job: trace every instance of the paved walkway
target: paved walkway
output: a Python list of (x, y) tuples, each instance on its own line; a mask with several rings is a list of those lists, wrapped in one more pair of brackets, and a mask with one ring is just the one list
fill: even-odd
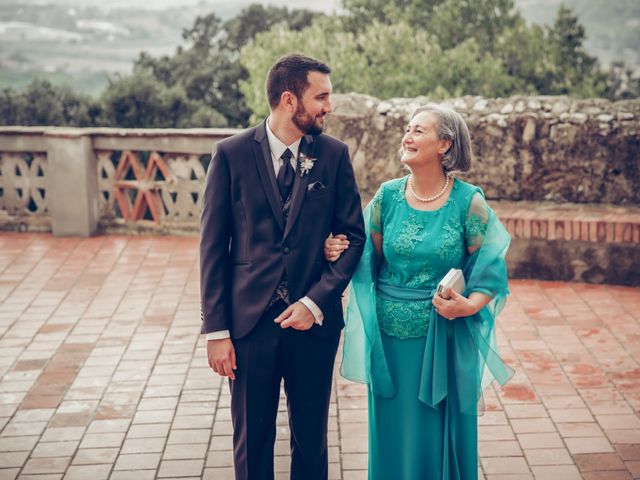
[[(86, 239), (0, 233), (0, 479), (140, 479), (188, 477), (221, 480), (232, 479), (231, 430), (228, 389), (206, 366), (203, 341), (199, 336), (199, 305), (196, 239), (183, 237), (130, 237), (104, 236)], [(480, 420), (481, 479), (640, 479), (640, 289), (531, 281), (513, 281), (509, 303), (499, 322), (502, 352), (518, 373), (504, 390), (486, 392), (487, 412)], [(330, 422), (330, 479), (366, 479), (366, 389), (336, 377)], [(275, 463), (279, 478), (288, 478), (286, 412), (281, 411)]]

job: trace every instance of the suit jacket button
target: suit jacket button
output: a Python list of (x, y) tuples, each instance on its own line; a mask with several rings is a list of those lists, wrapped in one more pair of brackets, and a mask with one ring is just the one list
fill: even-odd
[(288, 254), (290, 252), (290, 248), (286, 246), (283, 249), (283, 253), (286, 254)]

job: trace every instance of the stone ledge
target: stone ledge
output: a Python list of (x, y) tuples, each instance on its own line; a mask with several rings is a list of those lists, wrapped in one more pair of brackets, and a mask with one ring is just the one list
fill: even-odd
[(534, 239), (576, 241), (623, 244), (640, 244), (640, 208), (616, 206), (542, 202), (522, 202), (490, 201), (490, 203), (512, 237), (516, 239)]

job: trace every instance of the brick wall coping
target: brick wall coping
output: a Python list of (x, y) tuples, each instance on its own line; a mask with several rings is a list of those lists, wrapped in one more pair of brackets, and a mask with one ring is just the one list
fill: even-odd
[(640, 244), (640, 207), (605, 205), (559, 203), (547, 202), (528, 202), (489, 201), (513, 238), (555, 240), (572, 240), (592, 242), (635, 244)]

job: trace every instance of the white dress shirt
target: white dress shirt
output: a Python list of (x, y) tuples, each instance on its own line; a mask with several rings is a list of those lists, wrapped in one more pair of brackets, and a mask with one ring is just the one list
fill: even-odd
[[(286, 149), (289, 149), (293, 155), (291, 159), (292, 166), (295, 170), (300, 146), (301, 138), (298, 139), (290, 145), (286, 145), (276, 137), (276, 136), (271, 130), (269, 124), (269, 119), (267, 119), (266, 126), (266, 131), (269, 144), (274, 171), (277, 177), (280, 166), (280, 158)], [(306, 296), (299, 299), (311, 312), (315, 319), (315, 323), (322, 325), (324, 316), (320, 308), (309, 298)], [(229, 338), (230, 334), (229, 330), (220, 330), (222, 331), (211, 332), (206, 334), (206, 340), (212, 340)]]

